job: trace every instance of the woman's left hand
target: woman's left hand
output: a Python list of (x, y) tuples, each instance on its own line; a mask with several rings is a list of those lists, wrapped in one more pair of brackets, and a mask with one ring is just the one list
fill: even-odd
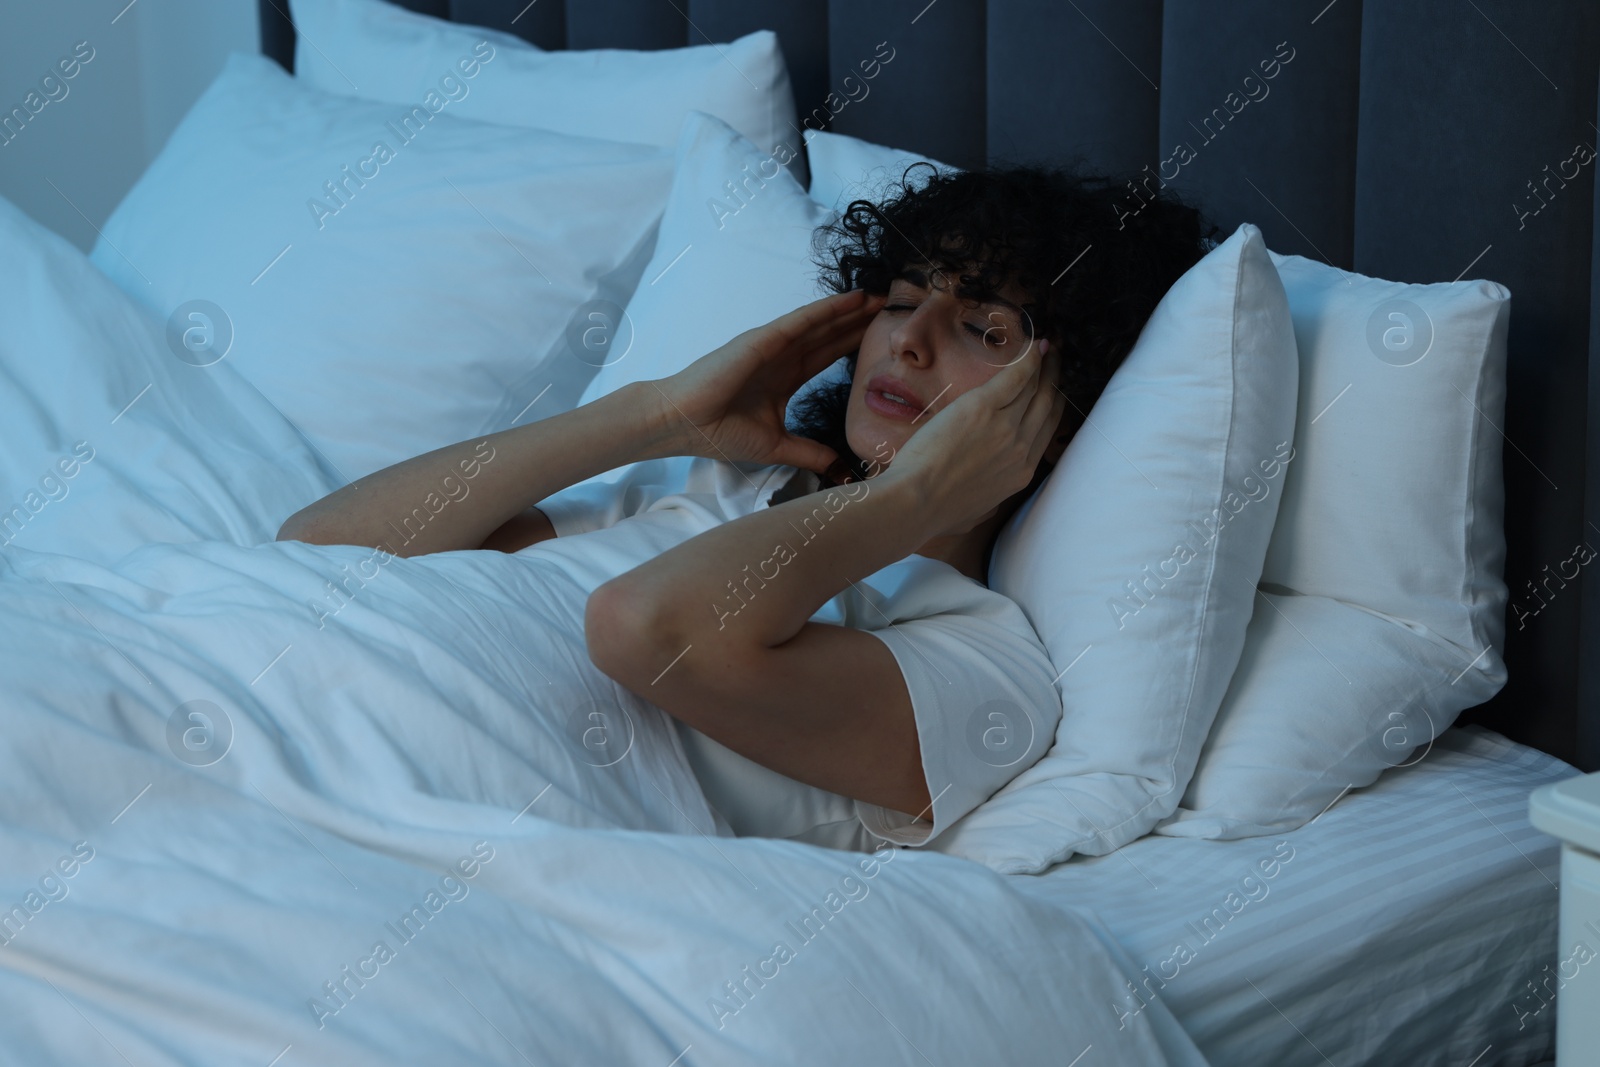
[(853, 290), (814, 301), (759, 327), (745, 331), (676, 374), (648, 383), (663, 403), (662, 419), (675, 428), (682, 454), (770, 464), (785, 464), (822, 473), (838, 458), (833, 448), (789, 434), (784, 423), (789, 398), (806, 382), (859, 345), (864, 332), (886, 297)]
[(899, 449), (880, 478), (907, 479), (917, 487), (916, 496), (931, 507), (940, 535), (966, 533), (988, 518), (1002, 502), (1029, 485), (1065, 409), (1065, 396), (1057, 386), (1060, 356), (1042, 337), (1031, 351), (999, 371), (985, 383), (967, 391), (941, 409)]

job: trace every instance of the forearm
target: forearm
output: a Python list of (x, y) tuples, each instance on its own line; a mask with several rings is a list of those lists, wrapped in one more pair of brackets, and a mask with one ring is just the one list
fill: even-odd
[(657, 394), (645, 382), (626, 387), (573, 410), (535, 422), (441, 448), (384, 469), (344, 487), (301, 510), (285, 522), (278, 537), (327, 544), (387, 545), (396, 555), (409, 556), (477, 547), (507, 520), (549, 496), (594, 475), (634, 461), (679, 454), (681, 433), (662, 413)]
[(706, 531), (616, 579), (651, 628), (651, 640), (677, 649), (721, 639), (773, 648), (793, 638), (824, 603), (859, 580), (917, 551), (939, 531), (939, 521), (926, 497), (908, 482), (885, 474), (766, 508)]

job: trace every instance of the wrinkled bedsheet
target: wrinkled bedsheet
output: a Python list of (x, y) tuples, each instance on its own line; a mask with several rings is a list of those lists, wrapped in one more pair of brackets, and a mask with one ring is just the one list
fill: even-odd
[(1106, 1006), (1140, 971), (1092, 912), (1031, 901), (986, 867), (945, 855), (890, 849), (867, 855), (721, 834), (664, 715), (594, 671), (581, 642), (582, 588), (540, 553), (455, 552), (402, 560), (361, 548), (272, 542), (283, 518), (340, 483), (295, 429), (222, 361), (198, 366), (77, 252), (0, 199), (0, 860), (0, 1064), (354, 1065), (407, 1063), (606, 1064), (1204, 1064), (1164, 1006), (1123, 1021)]

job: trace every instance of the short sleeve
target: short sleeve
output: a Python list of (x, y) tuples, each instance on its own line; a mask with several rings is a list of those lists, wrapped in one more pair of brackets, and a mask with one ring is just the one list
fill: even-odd
[(550, 521), (558, 537), (567, 537), (609, 527), (622, 519), (646, 510), (662, 498), (682, 491), (688, 480), (689, 457), (673, 457), (638, 462), (569, 487), (548, 497), (536, 505)]
[(942, 600), (943, 610), (867, 629), (888, 646), (902, 671), (913, 705), (922, 761), (933, 809), (918, 819), (886, 807), (855, 801), (856, 814), (871, 835), (904, 846), (924, 846), (1042, 757), (1052, 744), (1063, 709), (1049, 657), (1018, 605), (940, 562), (915, 555), (904, 562), (919, 573), (903, 584), (909, 595), (892, 594), (875, 608), (890, 620)]

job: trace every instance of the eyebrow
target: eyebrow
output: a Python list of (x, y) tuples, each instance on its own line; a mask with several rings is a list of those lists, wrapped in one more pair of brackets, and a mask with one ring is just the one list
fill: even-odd
[[(905, 267), (891, 280), (905, 280), (920, 288), (930, 288), (926, 272), (914, 267)], [(997, 295), (989, 295), (981, 297), (971, 296), (966, 297), (977, 300), (980, 305), (990, 304), (1008, 308), (1018, 313), (1019, 317), (1026, 318), (1026, 312), (1018, 304)], [(957, 295), (961, 295), (961, 288), (958, 287)]]

